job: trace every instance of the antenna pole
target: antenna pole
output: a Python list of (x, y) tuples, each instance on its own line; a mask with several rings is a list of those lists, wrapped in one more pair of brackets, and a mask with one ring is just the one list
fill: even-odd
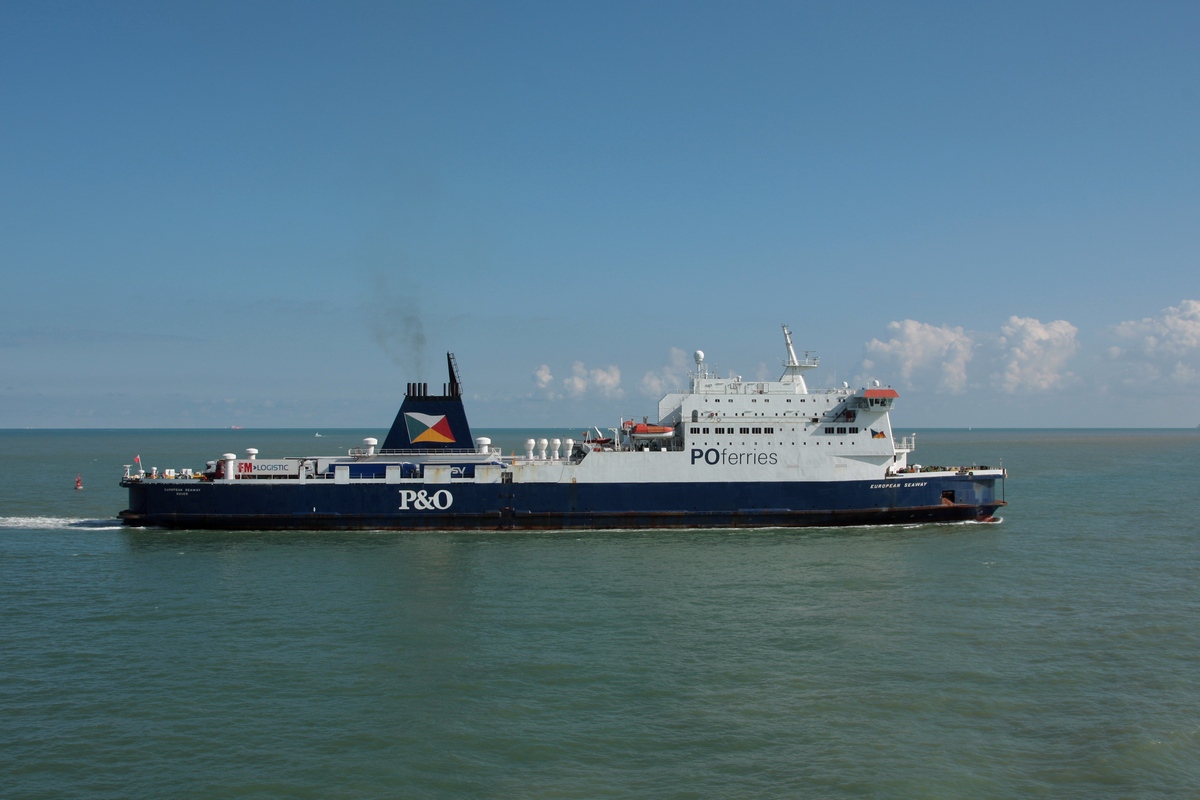
[(794, 349), (790, 330), (785, 323), (782, 328), (785, 338), (786, 347), (788, 355), (788, 359), (786, 366), (791, 367), (800, 366)]
[(447, 354), (448, 369), (450, 379), (449, 396), (457, 397), (461, 395), (461, 384), (456, 359), (453, 353), (449, 352)]

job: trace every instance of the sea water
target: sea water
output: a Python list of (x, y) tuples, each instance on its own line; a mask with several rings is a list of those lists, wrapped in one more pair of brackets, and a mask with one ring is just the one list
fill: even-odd
[[(837, 529), (495, 533), (243, 533), (122, 529), (114, 517), (126, 504), (117, 480), (136, 454), (146, 468), (197, 468), (224, 452), (258, 446), (262, 456), (344, 453), (365, 431), (139, 431), (6, 431), (0, 439), (0, 796), (7, 798), (481, 798), (804, 797), (837, 798), (1175, 798), (1200, 796), (1200, 438), (1196, 431), (918, 431), (915, 462), (1002, 465), (1010, 471), (1001, 523)], [(507, 453), (548, 431), (493, 431)]]

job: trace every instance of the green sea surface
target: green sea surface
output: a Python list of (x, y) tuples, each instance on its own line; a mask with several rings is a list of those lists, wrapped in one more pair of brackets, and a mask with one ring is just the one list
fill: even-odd
[[(3, 798), (1030, 798), (1179, 798), (1200, 796), (1200, 440), (1196, 430), (918, 430), (915, 461), (925, 464), (990, 464), (1009, 470), (1002, 523), (840, 529), (495, 533), (244, 533), (123, 529), (115, 520), (126, 499), (116, 482), (136, 454), (146, 468), (197, 468), (224, 452), (259, 447), (261, 457), (342, 453), (379, 431), (85, 431), (0, 431), (0, 790)], [(509, 453), (529, 438), (580, 436), (572, 431), (481, 431)]]

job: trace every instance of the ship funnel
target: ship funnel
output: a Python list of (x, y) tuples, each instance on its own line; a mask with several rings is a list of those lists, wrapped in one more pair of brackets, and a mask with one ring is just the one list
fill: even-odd
[(441, 395), (429, 395), (428, 383), (410, 383), (403, 403), (383, 444), (383, 450), (439, 450), (470, 449), (473, 439), (461, 399), (461, 384), (453, 354), (447, 353), (449, 379)]

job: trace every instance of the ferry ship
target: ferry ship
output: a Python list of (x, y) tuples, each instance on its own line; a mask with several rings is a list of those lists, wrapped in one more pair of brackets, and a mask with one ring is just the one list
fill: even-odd
[(459, 373), (453, 353), (447, 355), (448, 382), (434, 395), (425, 383), (411, 384), (381, 448), (373, 437), (344, 455), (260, 458), (256, 449), (222, 455), (203, 470), (126, 471), (121, 483), (129, 491), (129, 508), (119, 514), (127, 525), (212, 529), (547, 530), (558, 529), (729, 528), (878, 525), (992, 520), (1003, 505), (1005, 469), (984, 466), (924, 467), (909, 461), (916, 437), (895, 438), (889, 417), (899, 393), (874, 381), (871, 386), (810, 392), (803, 376), (820, 362), (809, 353), (798, 359), (788, 327), (783, 327), (787, 355), (778, 381), (757, 381), (711, 373), (698, 350), (688, 390), (664, 395), (654, 420), (621, 420), (609, 436), (584, 434), (580, 439), (527, 440), (524, 455), (503, 456), (486, 437), (473, 438), (464, 407)]

